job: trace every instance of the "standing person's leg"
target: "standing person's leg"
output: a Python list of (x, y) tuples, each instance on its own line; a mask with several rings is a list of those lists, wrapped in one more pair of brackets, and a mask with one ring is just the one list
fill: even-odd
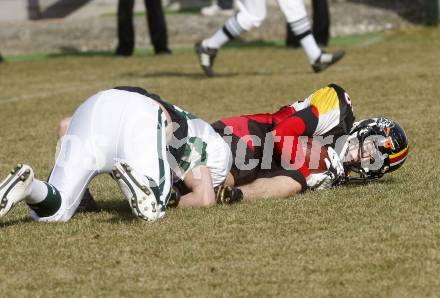
[[(312, 0), (313, 8), (313, 35), (319, 46), (328, 46), (329, 34), (330, 20), (328, 4), (327, 0)], [(295, 48), (300, 47), (300, 43), (294, 34), (291, 27), (289, 23), (286, 23), (286, 46)]]
[(330, 17), (328, 4), (328, 0), (312, 0), (313, 10), (313, 34), (317, 42), (321, 46), (327, 46), (329, 41), (330, 33)]
[(291, 27), (289, 23), (286, 23), (286, 46), (289, 47), (294, 48), (298, 48), (301, 46), (295, 35), (293, 33)]
[(151, 42), (154, 48), (155, 54), (170, 54), (171, 52), (168, 47), (168, 39), (166, 22), (162, 6), (161, 0), (144, 0), (147, 14), (147, 19)]
[(31, 20), (37, 20), (41, 18), (42, 17), (40, 9), (39, 0), (28, 0), (28, 18)]
[(314, 71), (319, 72), (325, 69), (329, 66), (338, 61), (343, 57), (345, 53), (344, 51), (340, 51), (333, 53), (326, 53), (322, 51), (317, 44), (312, 34), (310, 24), (304, 4), (303, 0), (278, 0), (279, 5), (287, 21), (290, 25), (292, 30), (298, 39), (305, 52)]
[(133, 54), (135, 42), (135, 38), (133, 20), (133, 16), (134, 0), (119, 0), (118, 3), (117, 22), (118, 44), (115, 54), (122, 56), (130, 56)]
[(231, 40), (240, 36), (243, 32), (251, 30), (252, 28), (259, 27), (266, 17), (266, 0), (246, 0), (242, 1), (238, 0), (237, 4), (240, 11), (235, 15), (229, 18), (225, 23), (223, 27), (216, 32), (210, 37), (195, 45), (200, 64), (204, 72), (208, 76), (214, 76), (213, 65), (218, 49)]

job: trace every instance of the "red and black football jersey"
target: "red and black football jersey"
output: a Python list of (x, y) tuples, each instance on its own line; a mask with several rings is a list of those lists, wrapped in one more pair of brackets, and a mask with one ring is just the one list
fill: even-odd
[[(273, 151), (273, 158), (279, 165), (283, 154), (284, 147), (292, 147), (287, 162), (294, 164), (297, 159), (302, 160), (297, 155), (302, 154), (302, 150), (297, 150), (299, 136), (321, 136), (325, 137), (332, 136), (334, 142), (339, 137), (349, 133), (354, 121), (352, 104), (349, 96), (343, 88), (335, 84), (331, 84), (316, 91), (305, 99), (284, 107), (273, 113), (254, 114), (223, 118), (212, 125), (221, 136), (232, 138), (227, 143), (231, 144), (231, 149), (234, 156), (239, 148), (239, 142), (246, 144), (248, 152), (243, 155), (245, 159), (262, 159), (265, 145), (268, 137), (272, 138), (274, 146)], [(310, 174), (306, 165), (302, 165), (297, 170), (304, 178)], [(250, 175), (246, 175), (246, 183), (256, 178), (255, 171)]]

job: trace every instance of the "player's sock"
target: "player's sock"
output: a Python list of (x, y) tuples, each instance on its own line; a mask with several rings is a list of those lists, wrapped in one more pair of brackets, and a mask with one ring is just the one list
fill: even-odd
[(32, 184), (28, 195), (25, 200), (28, 206), (40, 217), (47, 217), (52, 215), (56, 213), (59, 209), (61, 205), (61, 196), (58, 190), (54, 187), (48, 183), (35, 179)]
[(230, 40), (228, 36), (224, 33), (223, 29), (219, 29), (214, 35), (213, 34), (210, 38), (203, 40), (202, 45), (204, 47), (210, 48), (217, 49), (219, 48)]
[(307, 17), (305, 17), (297, 21), (289, 23), (293, 32), (298, 39), (306, 54), (311, 64), (313, 64), (320, 56), (322, 52), (312, 34), (310, 23)]
[(225, 22), (224, 26), (213, 35), (210, 38), (206, 39), (202, 42), (202, 46), (215, 49), (219, 49), (221, 47), (226, 43), (231, 40), (237, 37), (245, 31), (239, 24), (236, 18), (236, 16), (232, 16)]

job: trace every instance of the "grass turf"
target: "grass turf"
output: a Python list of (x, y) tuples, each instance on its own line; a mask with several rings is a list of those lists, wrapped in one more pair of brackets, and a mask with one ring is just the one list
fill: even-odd
[(0, 65), (0, 172), (5, 174), (17, 161), (32, 164), (38, 177), (46, 177), (54, 161), (57, 123), (60, 118), (70, 115), (82, 101), (99, 90), (119, 85), (139, 85), (210, 121), (222, 116), (275, 110), (280, 106), (305, 97), (318, 88), (333, 81), (345, 87), (351, 96), (357, 118), (382, 115), (395, 119), (405, 128), (410, 140), (410, 156), (402, 169), (377, 183), (303, 194), (287, 200), (278, 199), (198, 210), (170, 210), (164, 220), (152, 224), (135, 219), (110, 177), (99, 177), (93, 182), (92, 191), (104, 210), (98, 214), (79, 214), (67, 223), (40, 224), (29, 220), (24, 203), (0, 220), (1, 279), (0, 288), (3, 297), (48, 296), (98, 297), (135, 296), (219, 296), (262, 297), (273, 296), (324, 297), (418, 297), (436, 296), (440, 291), (440, 230), (438, 140), (440, 106), (438, 100), (440, 31), (434, 29), (414, 29), (384, 34), (379, 37), (343, 43), (348, 53), (345, 59), (322, 74), (312, 74), (302, 51), (273, 46), (222, 49), (216, 62), (217, 78), (209, 79), (202, 76), (194, 54), (188, 50), (177, 51), (171, 56), (138, 55), (127, 60), (101, 55), (62, 57), (55, 59), (25, 59)]

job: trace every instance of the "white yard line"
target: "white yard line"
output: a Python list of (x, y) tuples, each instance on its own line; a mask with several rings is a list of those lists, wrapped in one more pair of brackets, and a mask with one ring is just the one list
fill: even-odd
[(76, 91), (80, 89), (83, 90), (98, 88), (102, 83), (98, 84), (93, 84), (95, 85), (89, 84), (85, 85), (83, 84), (79, 85), (75, 85), (62, 88), (57, 88), (51, 91), (35, 93), (33, 92), (27, 92), (27, 94), (20, 95), (8, 98), (0, 98), (0, 105), (3, 104), (15, 102), (21, 102), (30, 100), (37, 99), (45, 98), (60, 94), (71, 93)]

